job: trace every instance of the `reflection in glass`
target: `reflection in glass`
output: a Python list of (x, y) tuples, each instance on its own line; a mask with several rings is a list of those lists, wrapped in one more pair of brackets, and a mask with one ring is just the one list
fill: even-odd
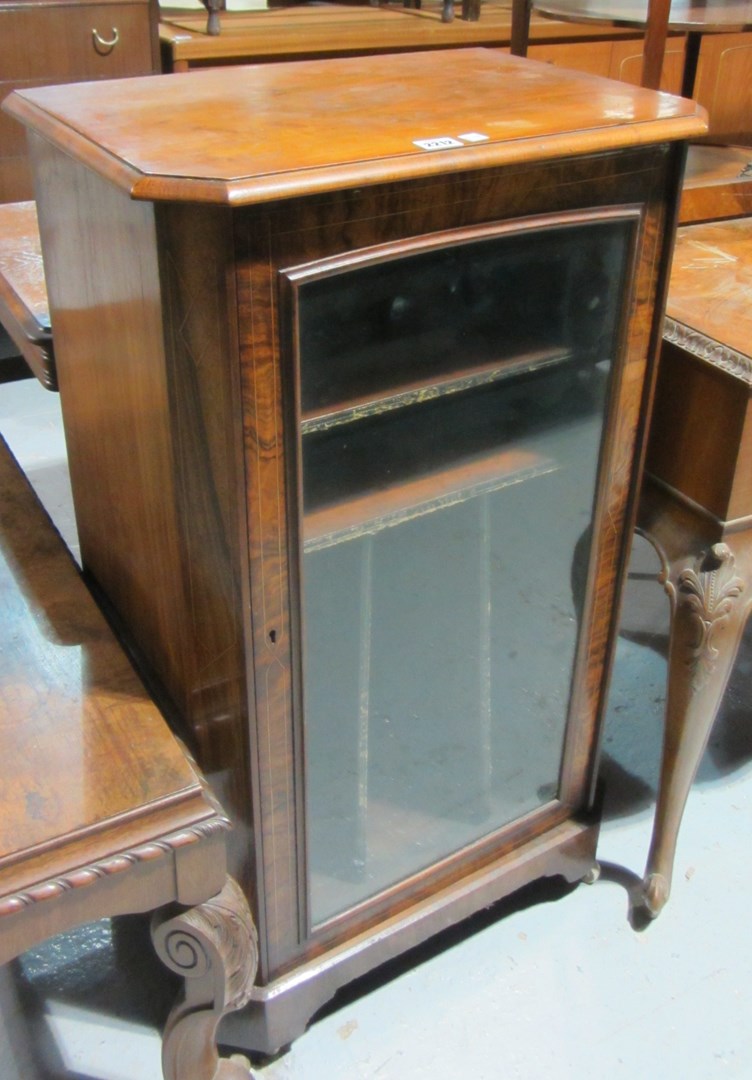
[(633, 223), (609, 219), (469, 241), (302, 281), (297, 292), (302, 421), (304, 714), (309, 877), (312, 923), (320, 923), (530, 812), (556, 797), (585, 578), (572, 561), (587, 563), (590, 526), (605, 409), (620, 330), (619, 307)]

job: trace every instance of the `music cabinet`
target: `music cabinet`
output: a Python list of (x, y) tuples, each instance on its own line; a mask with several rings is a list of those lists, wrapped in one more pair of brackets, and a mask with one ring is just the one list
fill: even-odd
[(235, 819), (230, 867), (247, 892), (260, 932), (261, 963), (254, 1001), (224, 1032), (234, 1045), (270, 1053), (291, 1040), (340, 985), (543, 874), (579, 880), (593, 868), (597, 825), (593, 794), (599, 727), (638, 471), (684, 139), (705, 129), (694, 103), (473, 48), (465, 51), (239, 68), (22, 93), (9, 106), (30, 132), (71, 475), (85, 570)]

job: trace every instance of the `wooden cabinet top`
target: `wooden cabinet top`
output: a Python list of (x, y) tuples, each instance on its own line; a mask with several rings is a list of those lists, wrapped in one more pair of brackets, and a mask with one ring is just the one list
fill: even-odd
[(422, 53), (213, 69), (185, 74), (28, 90), (11, 95), (4, 106), (22, 122), (140, 199), (199, 201), (239, 205), (382, 182), (540, 160), (698, 136), (705, 131), (704, 111), (694, 102), (477, 48), (443, 53)]

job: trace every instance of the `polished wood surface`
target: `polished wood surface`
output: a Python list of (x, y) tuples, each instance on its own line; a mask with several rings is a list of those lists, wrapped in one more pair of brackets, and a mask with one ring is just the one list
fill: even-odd
[[(0, 713), (2, 720), (2, 813), (0, 819), (1, 915), (9, 919), (38, 903), (42, 912), (48, 900), (70, 891), (84, 899), (97, 880), (128, 871), (128, 857), (118, 864), (115, 854), (175, 834), (155, 862), (172, 878), (171, 858), (206, 837), (221, 836), (227, 825), (158, 712), (83, 583), (69, 554), (5, 446), (0, 446), (1, 628)], [(219, 889), (223, 879), (221, 846), (210, 842), (219, 872), (204, 868)], [(134, 877), (148, 876), (150, 859), (145, 849), (132, 860)], [(189, 903), (203, 887), (200, 880), (186, 877), (180, 889)], [(96, 866), (104, 858), (102, 873)]]
[(693, 145), (689, 149), (680, 205), (679, 224), (689, 224), (738, 217), (752, 214), (752, 150), (748, 147), (720, 147), (705, 145)]
[[(661, 89), (666, 46), (669, 29), (669, 18), (670, 0), (650, 0), (645, 6), (644, 17), (636, 23), (645, 26), (645, 34), (640, 81), (640, 85), (652, 89)], [(534, 0), (513, 0), (513, 21), (511, 45), (513, 55), (526, 56), (530, 37), (532, 11), (535, 6)], [(588, 16), (578, 20), (574, 3), (567, 17), (587, 24)], [(695, 51), (693, 47), (691, 66), (694, 66)], [(550, 14), (544, 5), (541, 9), (544, 14)], [(586, 4), (585, 11), (589, 11)]]
[[(127, 99), (116, 82), (98, 84), (94, 93), (84, 85), (33, 90), (14, 95), (4, 106), (35, 131), (68, 150), (139, 199), (215, 202), (235, 205), (390, 180), (397, 174), (410, 178), (491, 167), (597, 151), (601, 146), (631, 146), (700, 135), (705, 129), (702, 110), (691, 101), (662, 98), (626, 84), (606, 84), (569, 72), (478, 49), (435, 55), (416, 53), (403, 55), (226, 69), (129, 82)], [(453, 146), (437, 150), (417, 147), (416, 140), (431, 140), (438, 136), (453, 138)], [(310, 123), (310, 101), (316, 100), (318, 124)], [(421, 94), (404, 95), (405, 84), (421, 86)], [(458, 139), (467, 133), (482, 135), (481, 141)]]
[(85, 844), (86, 858), (95, 860), (105, 824), (120, 819), (124, 835), (136, 838), (162, 817), (167, 827), (176, 829), (214, 818), (216, 812), (208, 806), (194, 771), (165, 725), (84, 586), (68, 553), (3, 447), (0, 457), (2, 560), (2, 664), (1, 669), (3, 804), (0, 827), (4, 891), (28, 887), (26, 862), (13, 869), (19, 854), (32, 849), (46, 853), (42, 861), (51, 877), (60, 858), (57, 845)]
[[(678, 233), (666, 313), (669, 318), (699, 332), (707, 339), (717, 341), (741, 354), (748, 355), (752, 338), (752, 310), (749, 299), (752, 288), (752, 262), (749, 220), (741, 220), (716, 224), (710, 223), (699, 228), (682, 230)], [(737, 517), (741, 514), (733, 512), (726, 516)], [(752, 513), (751, 504), (743, 512)]]
[(709, 134), (715, 143), (752, 145), (752, 33), (723, 33), (704, 36), (701, 44), (693, 93), (695, 100), (709, 110), (710, 119)]
[[(682, 83), (682, 94), (693, 98), (698, 60), (703, 35), (723, 31), (744, 30), (752, 26), (752, 4), (747, 0), (701, 0), (697, 3), (685, 0), (620, 0), (612, 4), (609, 0), (564, 0), (550, 4), (545, 1), (534, 5), (542, 14), (557, 19), (572, 19), (578, 22), (606, 21), (616, 25), (645, 26), (645, 45), (641, 85), (657, 89), (660, 85), (668, 30), (683, 30), (688, 32), (685, 66)], [(519, 47), (512, 49), (519, 55), (525, 55), (522, 46), (527, 36), (526, 23), (533, 0), (515, 0), (515, 41)]]
[[(302, 1030), (311, 1014), (344, 982), (544, 872), (582, 878), (592, 867), (597, 826), (592, 817), (596, 747), (615, 628), (616, 600), (634, 508), (641, 438), (668, 256), (667, 242), (683, 156), (680, 139), (704, 130), (703, 114), (691, 103), (478, 50), (203, 72), (58, 92), (34, 91), (13, 101), (28, 118), (39, 189), (39, 213), (78, 526), (86, 569), (140, 659), (175, 706), (203, 767), (236, 822), (229, 859), (260, 925), (260, 978), (249, 1009), (232, 1029), (234, 1043), (271, 1052)], [(599, 475), (592, 556), (585, 573), (585, 607), (558, 795), (538, 809), (324, 924), (313, 926), (308, 909), (304, 772), (298, 456), (294, 377), (279, 277), (316, 260), (356, 260), (373, 248), (397, 256), (428, 236), (443, 244), (478, 227), (513, 230), (540, 217), (556, 228), (582, 219), (625, 219), (632, 238), (629, 291)], [(487, 142), (434, 152), (417, 150), (413, 138), (487, 133)]]
[(0, 322), (41, 383), (50, 390), (58, 389), (46, 286), (45, 282), (35, 202), (28, 202), (0, 204)]
[(671, 605), (669, 679), (663, 759), (653, 839), (645, 876), (646, 905), (653, 916), (661, 910), (669, 895), (678, 832), (686, 799), (715, 719), (752, 605), (752, 370), (750, 293), (752, 289), (752, 218), (680, 228), (675, 249), (654, 414), (646, 463), (647, 479), (639, 516), (640, 527), (657, 548), (663, 562), (662, 577)]
[[(0, 103), (13, 89), (39, 85), (144, 74), (158, 70), (159, 62), (157, 31), (158, 6), (155, 0), (0, 0)], [(8, 116), (0, 114), (0, 203), (33, 198), (33, 191), (23, 128)]]
[(165, 964), (188, 981), (187, 996), (173, 1010), (163, 1037), (163, 1063), (165, 1080), (249, 1080), (249, 1068), (238, 1062), (219, 1062), (215, 1032), (224, 1013), (246, 1004), (258, 961), (255, 931), (242, 892), (226, 876), (224, 841), (229, 821), (167, 728), (85, 586), (72, 559), (4, 443), (0, 442), (0, 947), (1, 964), (55, 933), (95, 918), (174, 905), (163, 912), (155, 930), (155, 945)]
[[(712, 30), (742, 30), (752, 25), (752, 3), (747, 0), (674, 0), (670, 5), (669, 24), (672, 29), (713, 31)], [(648, 17), (648, 0), (558, 0), (536, 0), (536, 10), (551, 17), (564, 20), (610, 22), (626, 25), (645, 25)]]
[[(526, 54), (529, 58), (634, 84), (640, 86), (644, 57), (642, 38), (633, 39), (619, 39), (596, 43), (589, 41), (581, 42), (546, 44), (536, 44), (532, 38)], [(669, 36), (667, 43), (661, 74), (660, 89), (677, 95), (681, 91), (685, 54), (685, 36)]]
[[(297, 5), (249, 13), (223, 13), (221, 34), (215, 37), (205, 34), (206, 18), (201, 15), (179, 15), (163, 12), (159, 30), (165, 71), (178, 71), (199, 66), (315, 57), (356, 55), (429, 49), (443, 49), (481, 45), (498, 48), (509, 45), (511, 30), (511, 4), (506, 0), (484, 0), (481, 18), (475, 22), (456, 19), (450, 23), (442, 22), (443, 4), (427, 0), (420, 8), (353, 6), (338, 4)], [(533, 18), (530, 39), (545, 42), (604, 38), (603, 28), (579, 28), (571, 23), (554, 24), (550, 19)], [(636, 37), (635, 31), (618, 29), (608, 36), (612, 39)]]

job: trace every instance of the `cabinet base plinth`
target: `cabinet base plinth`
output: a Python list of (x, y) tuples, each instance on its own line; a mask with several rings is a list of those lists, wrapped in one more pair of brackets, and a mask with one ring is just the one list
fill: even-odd
[(341, 946), (304, 963), (274, 981), (254, 989), (251, 1003), (242, 1011), (225, 1019), (220, 1040), (227, 1045), (265, 1055), (274, 1055), (303, 1033), (314, 1014), (344, 985), (542, 877), (561, 877), (572, 883), (583, 880), (593, 867), (598, 836), (598, 821), (568, 820), (544, 835), (388, 919)]

